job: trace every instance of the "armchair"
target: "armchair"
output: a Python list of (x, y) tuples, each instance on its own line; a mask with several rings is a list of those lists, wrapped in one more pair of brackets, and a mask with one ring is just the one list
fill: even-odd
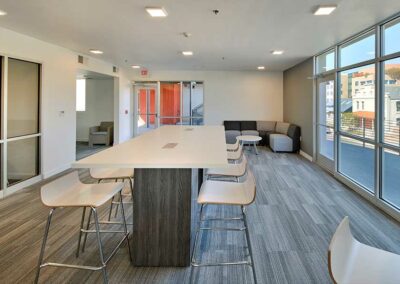
[(101, 122), (99, 126), (90, 127), (89, 130), (89, 147), (93, 147), (94, 144), (104, 144), (107, 146), (111, 145), (113, 142), (113, 122)]

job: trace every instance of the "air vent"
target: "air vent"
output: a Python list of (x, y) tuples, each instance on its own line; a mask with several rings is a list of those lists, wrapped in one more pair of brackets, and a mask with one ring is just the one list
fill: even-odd
[(113, 72), (116, 73), (118, 72), (118, 68), (115, 66), (113, 66)]
[(78, 63), (83, 64), (84, 62), (84, 57), (82, 55), (78, 55)]

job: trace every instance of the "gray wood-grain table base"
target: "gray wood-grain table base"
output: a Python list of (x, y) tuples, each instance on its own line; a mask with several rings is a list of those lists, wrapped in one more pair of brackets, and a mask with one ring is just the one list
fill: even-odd
[(195, 216), (198, 211), (196, 199), (202, 182), (203, 170), (195, 169), (135, 169), (134, 190), (133, 233), (133, 237), (131, 243), (133, 258), (133, 265), (141, 267), (182, 267), (189, 266), (193, 245), (195, 226)]

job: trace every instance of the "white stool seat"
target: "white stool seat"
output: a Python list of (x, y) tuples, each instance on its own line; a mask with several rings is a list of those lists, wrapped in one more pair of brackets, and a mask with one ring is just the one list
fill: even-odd
[(239, 177), (243, 176), (246, 172), (247, 160), (245, 156), (243, 154), (243, 158), (242, 161), (238, 164), (228, 164), (228, 166), (223, 168), (213, 168), (207, 169), (206, 174), (206, 175), (210, 176), (233, 177)]
[(114, 196), (122, 189), (124, 185), (122, 182), (114, 183), (86, 184), (81, 183), (79, 179), (78, 172), (75, 171), (62, 177), (43, 186), (41, 190), (42, 201), (45, 206), (52, 207), (98, 207), (104, 204)]
[(238, 149), (235, 151), (227, 151), (227, 156), (228, 160), (239, 160), (241, 158), (242, 154), (242, 145), (239, 145)]
[(215, 204), (238, 205), (249, 205), (254, 201), (256, 189), (255, 185), (254, 178), (251, 172), (249, 171), (246, 181), (242, 183), (235, 183), (229, 182), (208, 180), (204, 182), (201, 188), (197, 201), (200, 204)]
[(227, 147), (227, 151), (234, 151), (238, 150), (239, 145), (239, 141), (237, 138), (236, 141), (234, 144), (229, 144), (228, 142)]
[(93, 178), (98, 179), (116, 179), (129, 178), (133, 178), (134, 174), (134, 169), (124, 168), (119, 169), (107, 168), (93, 168), (91, 169), (90, 170), (90, 174)]
[(391, 284), (400, 283), (400, 255), (396, 254), (363, 244), (356, 240), (351, 234), (348, 217), (345, 217), (338, 227), (333, 237), (329, 247), (329, 266), (331, 275), (337, 283), (349, 284), (351, 283), (376, 284), (380, 283)]

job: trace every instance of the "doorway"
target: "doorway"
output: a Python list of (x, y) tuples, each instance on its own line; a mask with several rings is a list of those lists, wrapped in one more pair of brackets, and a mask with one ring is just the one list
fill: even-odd
[(334, 172), (334, 119), (335, 115), (334, 108), (335, 79), (334, 73), (319, 78), (316, 80), (317, 96), (317, 155), (316, 159), (318, 164), (329, 171)]
[(157, 103), (157, 83), (150, 83), (148, 84), (139, 84), (135, 85), (135, 91), (137, 102), (137, 132), (139, 135), (149, 131), (150, 130), (157, 128), (158, 124)]

